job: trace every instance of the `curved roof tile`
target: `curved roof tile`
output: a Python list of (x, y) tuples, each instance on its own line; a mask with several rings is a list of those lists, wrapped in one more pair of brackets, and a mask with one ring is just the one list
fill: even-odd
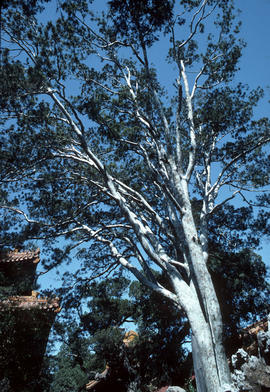
[(40, 250), (39, 248), (34, 251), (25, 251), (19, 252), (18, 250), (10, 251), (4, 251), (0, 252), (0, 263), (15, 263), (20, 262), (37, 264), (40, 260)]

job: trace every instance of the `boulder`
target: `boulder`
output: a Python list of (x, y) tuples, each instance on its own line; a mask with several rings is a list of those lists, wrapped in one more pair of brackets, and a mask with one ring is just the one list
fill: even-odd
[(184, 392), (186, 391), (182, 388), (177, 386), (172, 386), (168, 387), (168, 388), (166, 392)]
[(270, 388), (270, 366), (267, 365), (262, 357), (260, 358), (253, 356), (249, 356), (243, 349), (239, 349), (236, 354), (232, 356), (232, 366), (234, 367), (234, 371), (232, 375), (233, 382), (237, 387), (240, 392), (244, 392), (248, 391), (255, 392), (261, 392), (262, 388)]

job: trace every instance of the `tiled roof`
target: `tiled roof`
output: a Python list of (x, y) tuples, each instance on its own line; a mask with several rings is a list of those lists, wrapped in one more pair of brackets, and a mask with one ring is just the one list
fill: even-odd
[(40, 250), (39, 248), (34, 251), (25, 251), (19, 252), (18, 250), (10, 251), (4, 251), (0, 252), (0, 263), (19, 263), (17, 262), (30, 263), (37, 264), (40, 260)]
[(0, 310), (8, 309), (6, 308), (12, 309), (18, 309), (25, 310), (36, 309), (40, 309), (50, 311), (56, 313), (57, 313), (61, 310), (59, 298), (54, 298), (50, 299), (46, 298), (38, 298), (34, 295), (30, 296), (14, 296), (4, 300), (0, 302)]
[(268, 319), (266, 318), (261, 320), (260, 320), (244, 328), (240, 331), (238, 338), (239, 338), (237, 348), (242, 348), (250, 355), (252, 355), (257, 356), (259, 352), (259, 346), (257, 336), (259, 332), (266, 332), (268, 329)]
[(130, 330), (132, 331), (129, 331), (125, 333), (123, 341), (124, 345), (128, 347), (138, 336), (138, 333), (134, 332), (136, 331)]
[(266, 332), (268, 328), (268, 319), (266, 318), (261, 320), (260, 320), (248, 326), (241, 331), (242, 333), (255, 334), (257, 335), (259, 331), (263, 331)]
[(100, 380), (91, 380), (86, 386), (86, 390), (88, 391), (92, 389), (98, 384), (102, 381)]

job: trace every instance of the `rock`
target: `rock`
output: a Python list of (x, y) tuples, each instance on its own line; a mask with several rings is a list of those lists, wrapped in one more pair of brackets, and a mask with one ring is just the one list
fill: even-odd
[(177, 386), (172, 386), (168, 387), (168, 388), (166, 392), (185, 392), (185, 390)]
[(236, 390), (235, 387), (233, 385), (225, 384), (226, 385), (222, 385), (219, 389), (218, 392), (238, 392), (237, 388)]
[(260, 355), (264, 360), (266, 364), (266, 365), (270, 365), (270, 332), (269, 330), (266, 332), (260, 331), (257, 336), (259, 348), (259, 351)]
[(232, 355), (232, 365), (234, 369), (241, 369), (241, 367), (248, 359), (248, 354), (245, 350), (241, 348), (242, 349), (237, 349), (239, 350), (235, 353), (237, 354)]
[(240, 392), (243, 391), (261, 392), (261, 387), (270, 388), (270, 366), (266, 366), (264, 359), (253, 356), (249, 356), (243, 349), (239, 349), (236, 354), (232, 356), (232, 364), (235, 370), (232, 375), (233, 382), (236, 385)]

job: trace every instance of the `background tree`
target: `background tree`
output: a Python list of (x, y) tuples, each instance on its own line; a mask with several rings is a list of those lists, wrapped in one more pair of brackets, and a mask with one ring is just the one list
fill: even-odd
[[(58, 336), (63, 343), (63, 350), (72, 360), (62, 361), (63, 351), (58, 354), (54, 361), (60, 369), (55, 372), (53, 386), (63, 383), (65, 373), (73, 374), (73, 369), (77, 375), (79, 367), (84, 374), (81, 378), (83, 383), (88, 376), (88, 381), (104, 370), (106, 365), (111, 368), (105, 380), (111, 387), (115, 386), (117, 390), (129, 390), (134, 389), (144, 391), (161, 386), (169, 382), (178, 375), (178, 382), (184, 383), (189, 374), (183, 363), (187, 353), (181, 346), (189, 331), (187, 323), (183, 324), (174, 308), (160, 296), (154, 296), (148, 291), (133, 282), (128, 299), (128, 286), (132, 282), (122, 278), (114, 278), (98, 284), (94, 282), (93, 287), (79, 285), (74, 295), (74, 300), (68, 302), (66, 312), (66, 320), (64, 324), (60, 321), (55, 326)], [(138, 336), (127, 346), (124, 342), (127, 332), (138, 328)], [(70, 308), (71, 302), (76, 310), (78, 323), (74, 328), (74, 317), (70, 319)], [(92, 362), (87, 364), (88, 352), (92, 353)], [(171, 315), (166, 317), (163, 312), (169, 311)], [(82, 343), (85, 349), (78, 349)], [(68, 377), (65, 382), (68, 388)], [(174, 327), (170, 326), (170, 322), (174, 324)]]
[(76, 324), (73, 322), (72, 326), (65, 324), (61, 326), (65, 328), (65, 335), (62, 331), (62, 341), (64, 340), (57, 355), (51, 355), (48, 359), (47, 367), (50, 371), (49, 390), (51, 392), (58, 392), (62, 391), (69, 392), (75, 391), (77, 392), (85, 390), (85, 386), (91, 377), (91, 370), (100, 371), (103, 366), (103, 359), (100, 364), (95, 355), (89, 351), (89, 339), (85, 338)]
[[(233, 1), (215, 0), (183, 0), (173, 14), (172, 2), (139, 2), (136, 8), (132, 2), (110, 2), (109, 13), (102, 18), (95, 18), (89, 1), (58, 1), (59, 17), (43, 25), (34, 17), (25, 17), (16, 6), (5, 10), (3, 32), (8, 45), (3, 53), (1, 105), (7, 120), (2, 136), (3, 170), (1, 179), (6, 191), (2, 209), (22, 217), (21, 239), (33, 238), (43, 239), (48, 251), (52, 248), (51, 262), (44, 265), (50, 268), (68, 258), (74, 261), (74, 252), (84, 265), (77, 268), (83, 279), (108, 273), (118, 266), (128, 270), (144, 285), (164, 296), (176, 306), (179, 313), (184, 310), (192, 329), (193, 355), (199, 391), (229, 390), (230, 376), (223, 345), (223, 328), (219, 304), (207, 266), (211, 235), (211, 226), (222, 207), (238, 195), (247, 200), (246, 192), (255, 188), (259, 192), (269, 181), (269, 158), (265, 147), (269, 141), (269, 119), (253, 120), (253, 109), (262, 95), (262, 90), (249, 91), (246, 86), (231, 83), (237, 69), (243, 45), (237, 38), (239, 24), (235, 21)], [(157, 72), (151, 62), (151, 51), (160, 31), (168, 34), (169, 61), (174, 65), (174, 80), (167, 80), (169, 98), (159, 82)], [(151, 270), (156, 268), (166, 274), (170, 283), (167, 289)], [(267, 228), (267, 221), (262, 219), (255, 224), (250, 218), (250, 224), (257, 228), (256, 236)], [(232, 220), (237, 221), (237, 208), (225, 210)], [(114, 20), (123, 14), (126, 21), (122, 29)], [(59, 246), (59, 237), (65, 238), (65, 246)], [(127, 36), (125, 28), (133, 33)], [(165, 13), (160, 17), (161, 6)], [(198, 202), (194, 208), (194, 196)]]

